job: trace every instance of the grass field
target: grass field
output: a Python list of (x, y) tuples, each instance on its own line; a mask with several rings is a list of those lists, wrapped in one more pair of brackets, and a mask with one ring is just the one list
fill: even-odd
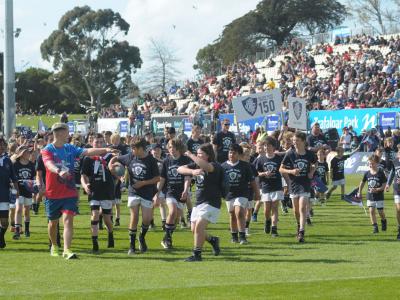
[[(43, 115), (41, 116), (22, 116), (24, 117), (17, 116), (16, 121), (16, 125), (18, 126), (22, 125), (31, 127), (33, 131), (37, 131), (38, 121), (41, 119), (44, 123), (46, 126), (50, 127), (55, 123), (60, 121), (60, 115), (56, 115), (52, 116)], [(72, 115), (68, 115), (69, 122), (70, 121), (81, 119), (85, 119), (87, 115), (70, 114)]]
[[(274, 239), (264, 233), (261, 210), (258, 223), (252, 223), (249, 244), (242, 246), (230, 243), (230, 234), (228, 230), (228, 217), (224, 204), (218, 224), (210, 226), (209, 231), (221, 237), (222, 254), (218, 257), (212, 257), (210, 246), (206, 245), (203, 255), (203, 263), (186, 263), (182, 260), (190, 254), (192, 237), (188, 229), (178, 229), (174, 234), (174, 251), (166, 252), (160, 245), (163, 233), (159, 227), (148, 233), (147, 238), (149, 249), (148, 253), (135, 256), (127, 256), (128, 242), (127, 224), (128, 220), (127, 207), (123, 206), (122, 226), (115, 230), (116, 249), (106, 249), (106, 231), (101, 232), (99, 239), (102, 252), (99, 256), (91, 254), (90, 221), (86, 197), (81, 199), (81, 215), (76, 218), (73, 249), (79, 254), (79, 259), (71, 261), (50, 257), (47, 248), (46, 220), (42, 206), (40, 215), (31, 217), (32, 235), (30, 239), (23, 238), (19, 241), (12, 241), (11, 233), (7, 233), (7, 248), (0, 251), (0, 299), (63, 299), (67, 298), (82, 299), (104, 299), (108, 298), (127, 299), (357, 299), (400, 299), (400, 263), (400, 242), (396, 241), (396, 221), (391, 193), (386, 193), (386, 210), (388, 221), (388, 232), (373, 235), (369, 219), (361, 208), (348, 205), (335, 194), (327, 205), (315, 207), (314, 225), (306, 228), (306, 244), (296, 244), (295, 234), (296, 226), (292, 214), (280, 216), (279, 237)], [(360, 177), (353, 175), (348, 178), (347, 191), (357, 185)], [(157, 212), (156, 223), (161, 223)]]

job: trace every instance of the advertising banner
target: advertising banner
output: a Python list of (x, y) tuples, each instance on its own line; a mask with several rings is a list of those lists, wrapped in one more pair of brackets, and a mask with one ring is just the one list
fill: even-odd
[(331, 111), (323, 110), (315, 110), (309, 112), (309, 120), (310, 126), (316, 122), (320, 124), (321, 129), (336, 128), (339, 130), (345, 127), (352, 126), (354, 131), (360, 135), (363, 129), (367, 130), (375, 128), (378, 123), (378, 113), (395, 112), (399, 112), (400, 108), (373, 108), (369, 109), (355, 109), (335, 110)]
[(379, 124), (382, 128), (383, 129), (388, 129), (389, 127), (393, 130), (396, 126), (397, 128), (397, 112), (381, 112), (383, 113), (379, 113), (379, 119), (378, 117), (379, 123)]

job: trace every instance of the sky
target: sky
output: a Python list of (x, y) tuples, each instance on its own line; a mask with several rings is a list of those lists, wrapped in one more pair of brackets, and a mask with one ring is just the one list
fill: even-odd
[[(15, 39), (15, 67), (17, 72), (30, 67), (39, 67), (52, 70), (51, 64), (41, 59), (40, 48), (41, 43), (56, 29), (59, 20), (65, 12), (77, 6), (89, 5), (94, 10), (109, 8), (119, 13), (131, 26), (126, 39), (130, 44), (139, 47), (143, 63), (142, 70), (137, 71), (138, 78), (150, 64), (148, 59), (149, 53), (149, 43), (150, 39), (160, 40), (176, 51), (176, 54), (181, 60), (177, 67), (181, 71), (183, 79), (195, 77), (196, 71), (191, 67), (196, 63), (195, 58), (198, 50), (217, 39), (223, 28), (233, 20), (241, 16), (250, 10), (255, 8), (259, 0), (131, 0), (99, 0), (95, 1), (61, 0), (14, 0), (14, 28), (21, 28), (20, 36)], [(0, 52), (4, 51), (4, 0), (0, 0)]]

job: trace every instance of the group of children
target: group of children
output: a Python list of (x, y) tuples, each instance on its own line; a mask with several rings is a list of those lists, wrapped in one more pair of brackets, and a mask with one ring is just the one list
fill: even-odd
[[(222, 153), (218, 145), (205, 144), (200, 137), (200, 128), (194, 125), (191, 138), (185, 144), (181, 139), (172, 138), (166, 141), (164, 146), (156, 143), (150, 147), (145, 139), (136, 136), (131, 143), (131, 152), (124, 155), (107, 154), (102, 156), (81, 158), (79, 169), (79, 183), (87, 195), (91, 211), (91, 225), (93, 252), (99, 252), (98, 236), (99, 222), (102, 215), (108, 232), (108, 248), (114, 247), (112, 211), (120, 187), (121, 174), (117, 172), (117, 167), (126, 166), (129, 185), (128, 196), (128, 207), (130, 211), (129, 232), (129, 255), (137, 254), (136, 239), (141, 253), (148, 251), (145, 236), (154, 220), (154, 208), (159, 207), (165, 233), (160, 245), (167, 250), (173, 248), (173, 234), (179, 221), (184, 217), (185, 206), (188, 211), (188, 218), (194, 237), (193, 254), (186, 261), (201, 261), (202, 246), (206, 240), (211, 244), (215, 256), (220, 254), (219, 238), (208, 234), (206, 230), (208, 223), (215, 223), (218, 219), (222, 199), (225, 200), (230, 222), (231, 242), (246, 245), (248, 241), (250, 221), (255, 220), (262, 203), (265, 221), (264, 232), (278, 238), (279, 206), (285, 213), (291, 207), (297, 223), (296, 235), (298, 242), (304, 243), (306, 224), (311, 225), (312, 203), (316, 201), (324, 202), (328, 200), (335, 189), (340, 185), (341, 197), (345, 196), (344, 162), (359, 149), (345, 155), (341, 146), (336, 149), (336, 155), (327, 163), (328, 147), (308, 147), (306, 134), (301, 132), (285, 132), (280, 140), (272, 136), (268, 136), (257, 142), (255, 147), (248, 143), (237, 144), (234, 139), (221, 138), (225, 153), (224, 162), (218, 163), (214, 153)], [(369, 158), (369, 169), (364, 175), (359, 186), (358, 195), (361, 199), (364, 186), (368, 187), (366, 198), (374, 234), (379, 232), (376, 215), (377, 209), (381, 220), (381, 231), (387, 231), (387, 223), (384, 211), (384, 193), (393, 182), (397, 219), (399, 226), (397, 237), (400, 241), (400, 161), (394, 150), (392, 138), (386, 138), (384, 148), (379, 148)], [(39, 155), (35, 160), (36, 166), (32, 160), (32, 148), (25, 144), (19, 147), (13, 157), (12, 165), (9, 166), (5, 139), (0, 141), (0, 171), (6, 168), (13, 169), (10, 179), (18, 193), (14, 211), (11, 204), (13, 238), (18, 240), (22, 232), (22, 213), (25, 217), (25, 236), (30, 237), (30, 210), (33, 194), (25, 182), (38, 179), (41, 186), (46, 184), (42, 172), (47, 172)], [(5, 229), (6, 217), (0, 200), (1, 223), (0, 232), (0, 247), (5, 248)], [(107, 144), (103, 136), (99, 134), (93, 137), (90, 147), (99, 148)], [(196, 196), (192, 195), (192, 185), (196, 185)], [(138, 230), (140, 211), (142, 223)], [(192, 208), (193, 198), (196, 206)], [(328, 189), (330, 181), (332, 186)]]

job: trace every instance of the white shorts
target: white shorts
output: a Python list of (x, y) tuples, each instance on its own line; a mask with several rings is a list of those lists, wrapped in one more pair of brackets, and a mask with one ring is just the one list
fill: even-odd
[(19, 205), (28, 206), (32, 205), (33, 200), (31, 199), (33, 198), (22, 197), (24, 196), (19, 196), (16, 201)]
[(290, 198), (292, 199), (295, 198), (299, 198), (301, 197), (309, 199), (310, 197), (310, 193), (302, 193), (298, 194), (290, 194)]
[(332, 185), (335, 186), (345, 185), (345, 179), (341, 179), (341, 180), (332, 181)]
[(165, 204), (166, 202), (166, 197), (165, 193), (161, 192), (160, 192), (158, 197), (161, 204)]
[(379, 209), (383, 209), (384, 207), (384, 203), (383, 199), (382, 201), (373, 201), (367, 200), (367, 206), (370, 207), (376, 208)]
[(118, 205), (120, 205), (122, 201), (120, 200), (122, 199), (116, 199), (112, 200), (113, 204)]
[(253, 209), (255, 206), (255, 201), (253, 200), (249, 200), (247, 204), (247, 209)]
[(226, 205), (228, 212), (232, 212), (233, 211), (235, 206), (238, 206), (243, 208), (247, 208), (248, 206), (248, 199), (244, 197), (237, 197), (239, 198), (235, 198), (229, 201), (226, 201)]
[(171, 197), (167, 197), (166, 199), (166, 203), (169, 204), (175, 204), (178, 209), (183, 210), (185, 206), (185, 203), (180, 202), (175, 199), (176, 198)]
[(274, 192), (266, 193), (262, 193), (261, 196), (261, 201), (264, 202), (271, 202), (280, 201), (284, 199), (284, 196), (283, 191), (276, 191)]
[(220, 213), (220, 209), (214, 207), (206, 203), (204, 203), (194, 207), (191, 214), (191, 219), (190, 217), (191, 222), (196, 222), (197, 220), (204, 219), (210, 222), (215, 224), (217, 221)]
[(128, 196), (128, 202), (127, 207), (131, 208), (139, 205), (146, 208), (153, 208), (153, 202), (154, 201), (145, 199), (139, 196)]
[(9, 206), (10, 209), (15, 209), (16, 208), (16, 204), (14, 203), (10, 203)]
[(0, 202), (0, 211), (8, 211), (10, 206), (9, 202)]
[(394, 203), (396, 204), (400, 204), (400, 195), (394, 195)]
[(110, 209), (112, 208), (113, 200), (91, 200), (89, 204), (91, 205), (89, 206), (99, 206), (103, 209)]
[(284, 177), (280, 178), (282, 179), (282, 187), (287, 187), (288, 185)]

